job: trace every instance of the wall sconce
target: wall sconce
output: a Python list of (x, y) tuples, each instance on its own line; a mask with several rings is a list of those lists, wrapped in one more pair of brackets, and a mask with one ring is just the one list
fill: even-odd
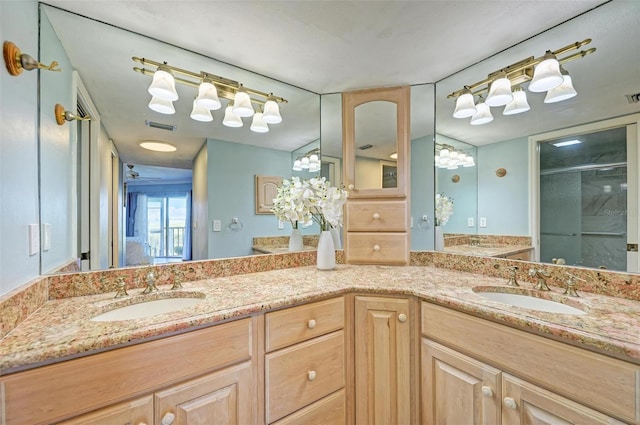
[(436, 143), (435, 167), (454, 170), (460, 167), (471, 167), (475, 166), (475, 162), (471, 154), (461, 151), (456, 150), (453, 146), (445, 144)]
[(321, 168), (321, 163), (319, 158), (320, 154), (320, 148), (316, 148), (306, 153), (304, 156), (303, 156), (296, 159), (292, 168), (293, 171), (301, 171), (306, 170), (310, 172), (319, 172)]
[(5, 41), (3, 44), (3, 55), (6, 67), (10, 75), (17, 76), (21, 74), (23, 70), (28, 70), (41, 69), (58, 72), (63, 71), (57, 68), (58, 62), (54, 61), (48, 66), (40, 63), (31, 56), (27, 54), (22, 53), (18, 47), (11, 41)]
[(71, 121), (76, 120), (80, 121), (91, 120), (91, 116), (80, 117), (70, 112), (65, 110), (63, 106), (57, 103), (54, 108), (54, 112), (57, 124), (62, 125), (67, 121)]
[[(499, 107), (504, 106), (503, 115), (512, 115), (528, 111), (530, 107), (526, 98), (526, 92), (520, 87), (528, 82), (528, 91), (533, 93), (547, 92), (544, 103), (554, 103), (574, 97), (577, 93), (573, 87), (571, 78), (568, 73), (561, 65), (570, 61), (581, 58), (596, 51), (595, 47), (579, 51), (569, 56), (558, 57), (590, 43), (592, 39), (586, 39), (552, 51), (548, 50), (545, 55), (537, 58), (532, 56), (491, 73), (485, 79), (469, 85), (448, 95), (448, 98), (456, 98), (456, 104), (453, 114), (454, 118), (471, 118), (470, 124), (475, 125), (485, 124), (493, 120), (489, 107)], [(475, 101), (475, 96), (479, 96), (477, 104)], [(484, 101), (481, 95), (486, 94)]]
[[(243, 86), (241, 83), (203, 71), (193, 72), (144, 58), (132, 57), (132, 61), (145, 65), (156, 67), (156, 70), (134, 67), (133, 70), (147, 76), (152, 76), (153, 79), (148, 91), (152, 97), (148, 107), (157, 112), (165, 114), (175, 114), (175, 109), (172, 102), (180, 98), (174, 85), (178, 83), (196, 88), (198, 92), (193, 103), (192, 110), (190, 115), (192, 119), (204, 122), (211, 122), (213, 118), (210, 111), (222, 108), (221, 98), (228, 100), (222, 124), (229, 127), (243, 127), (243, 117), (253, 117), (250, 129), (255, 132), (264, 133), (269, 132), (269, 124), (279, 124), (282, 120), (279, 109), (279, 103), (287, 103), (286, 99)], [(257, 111), (253, 104), (258, 105)]]

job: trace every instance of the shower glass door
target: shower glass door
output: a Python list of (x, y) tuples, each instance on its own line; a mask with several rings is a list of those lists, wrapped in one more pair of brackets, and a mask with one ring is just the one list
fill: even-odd
[(562, 259), (569, 265), (591, 267), (622, 271), (627, 271), (627, 212), (628, 208), (627, 173), (627, 133), (626, 126), (597, 132), (547, 141), (539, 144), (540, 162), (540, 261), (552, 262)]

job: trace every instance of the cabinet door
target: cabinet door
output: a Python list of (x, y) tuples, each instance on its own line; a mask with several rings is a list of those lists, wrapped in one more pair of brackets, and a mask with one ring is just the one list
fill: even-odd
[(64, 425), (151, 425), (153, 418), (153, 397), (151, 395), (144, 397), (120, 403), (97, 410), (60, 423)]
[(195, 379), (194, 379), (155, 394), (155, 423), (165, 425), (245, 425), (255, 423), (255, 402), (256, 396), (253, 392), (251, 362), (247, 362)]
[(411, 387), (410, 322), (409, 318), (410, 302), (406, 299), (367, 297), (357, 296), (355, 300), (355, 320), (358, 330), (355, 334), (355, 396), (356, 424), (368, 425), (409, 424), (411, 420)]
[(615, 419), (527, 382), (507, 374), (503, 374), (502, 403), (502, 425), (566, 425), (577, 424), (584, 425), (607, 424), (624, 424)]
[(470, 425), (495, 424), (500, 423), (500, 408), (501, 392), (500, 381), (501, 371), (427, 339), (423, 339), (422, 348), (422, 414), (423, 422), (429, 424), (466, 424)]

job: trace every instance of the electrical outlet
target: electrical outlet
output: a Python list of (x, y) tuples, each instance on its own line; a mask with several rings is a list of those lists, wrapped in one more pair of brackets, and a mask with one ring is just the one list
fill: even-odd
[(213, 231), (216, 232), (220, 232), (221, 230), (221, 220), (213, 220)]
[(280, 230), (284, 229), (284, 222), (280, 220), (278, 222), (278, 229)]
[(40, 247), (40, 243), (39, 224), (28, 224), (29, 250), (29, 255), (35, 255), (39, 253)]
[(486, 228), (487, 226), (487, 221), (486, 217), (481, 217), (479, 220), (479, 226), (483, 228)]
[(473, 217), (468, 217), (468, 227), (473, 227), (475, 226), (474, 219)]

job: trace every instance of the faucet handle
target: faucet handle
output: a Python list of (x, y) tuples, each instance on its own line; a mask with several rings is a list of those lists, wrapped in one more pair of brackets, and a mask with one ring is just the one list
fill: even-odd
[(147, 274), (146, 279), (146, 286), (142, 293), (143, 294), (147, 294), (155, 291), (159, 291), (155, 283), (155, 274), (151, 271)]
[(126, 290), (126, 283), (124, 277), (118, 277), (117, 280), (116, 285), (117, 289), (114, 298), (118, 298), (126, 296), (128, 296), (128, 294)]
[(516, 273), (519, 268), (518, 266), (509, 266), (505, 268), (509, 270), (510, 270), (510, 275), (506, 285), (509, 286), (514, 286), (518, 287), (519, 285), (517, 281), (517, 277)]
[(568, 272), (564, 273), (569, 276), (568, 277), (566, 283), (566, 288), (564, 292), (564, 295), (572, 296), (573, 297), (577, 297), (579, 296), (575, 288), (576, 284), (575, 280), (579, 280), (583, 282), (587, 282), (585, 280), (578, 277)]

